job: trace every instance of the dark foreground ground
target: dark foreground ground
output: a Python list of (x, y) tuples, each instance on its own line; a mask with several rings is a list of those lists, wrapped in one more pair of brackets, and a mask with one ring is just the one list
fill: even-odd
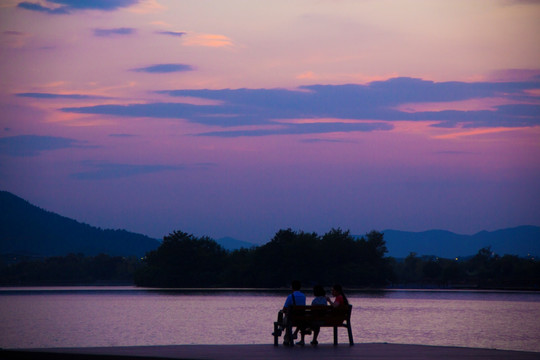
[(111, 347), (81, 348), (20, 349), (0, 350), (0, 359), (56, 359), (61, 360), (100, 359), (137, 359), (141, 360), (150, 359), (212, 359), (216, 360), (227, 359), (262, 359), (266, 360), (303, 359), (313, 360), (318, 359), (349, 359), (406, 360), (447, 359), (466, 360), (470, 359), (479, 360), (540, 360), (540, 353), (470, 348), (410, 345), (377, 343), (371, 344), (341, 345), (337, 346), (329, 345), (320, 345), (316, 347), (307, 346), (303, 347), (297, 346), (291, 348), (281, 346), (275, 347), (271, 345), (179, 345), (157, 346)]

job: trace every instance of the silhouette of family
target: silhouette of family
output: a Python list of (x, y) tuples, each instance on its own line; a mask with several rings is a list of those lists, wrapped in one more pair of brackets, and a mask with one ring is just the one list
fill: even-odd
[[(315, 285), (313, 289), (314, 298), (311, 303), (312, 306), (328, 306), (339, 307), (349, 305), (348, 300), (344, 293), (341, 285), (335, 284), (332, 288), (333, 301), (329, 296), (326, 296), (326, 292), (322, 285)], [(293, 345), (298, 336), (299, 332), (302, 338), (295, 344), (300, 345), (305, 345), (305, 335), (314, 334), (311, 343), (313, 345), (317, 345), (318, 343), (317, 339), (321, 328), (317, 326), (313, 326), (310, 328), (301, 328), (297, 327), (292, 335), (292, 339), (285, 333), (284, 340), (284, 345)], [(306, 298), (305, 294), (301, 292), (301, 283), (297, 280), (293, 280), (291, 284), (292, 289), (292, 293), (288, 295), (284, 304), (283, 311), (286, 312), (286, 309), (292, 306), (301, 305), (306, 305)]]

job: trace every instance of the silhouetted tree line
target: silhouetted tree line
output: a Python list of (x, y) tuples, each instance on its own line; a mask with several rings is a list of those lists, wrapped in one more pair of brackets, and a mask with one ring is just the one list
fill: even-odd
[(489, 246), (479, 250), (476, 255), (465, 259), (446, 259), (433, 256), (425, 256), (419, 257), (413, 252), (402, 261), (398, 262), (394, 260), (393, 265), (396, 281), (395, 285), (407, 287), (440, 287), (494, 289), (540, 289), (540, 261), (530, 258), (523, 258), (513, 255), (500, 256), (494, 253)]
[(400, 260), (385, 256), (387, 249), (382, 232), (373, 231), (360, 238), (355, 238), (347, 231), (333, 229), (323, 235), (287, 229), (278, 231), (268, 243), (258, 247), (228, 251), (209, 237), (198, 237), (177, 230), (164, 238), (160, 246), (141, 259), (105, 255), (87, 256), (80, 254), (46, 258), (38, 260), (32, 259), (12, 263), (0, 262), (0, 285), (120, 284), (133, 283), (139, 286), (158, 287), (268, 287), (272, 288), (288, 286), (291, 279), (300, 279), (305, 286), (318, 283), (327, 285), (338, 282), (348, 287), (398, 287), (507, 288), (540, 289), (540, 261), (530, 258), (522, 258), (512, 255), (499, 256), (493, 253), (490, 248), (483, 248), (474, 256), (464, 259), (447, 259), (430, 256), (418, 256), (414, 253)]
[(69, 285), (106, 284), (132, 284), (135, 271), (141, 264), (137, 258), (127, 258), (102, 254), (95, 256), (85, 256), (79, 253), (62, 256), (49, 257), (41, 259), (24, 260), (19, 262), (8, 264), (4, 262), (0, 268), (0, 285)]
[(135, 283), (140, 286), (173, 287), (212, 287), (216, 286), (239, 287), (275, 287), (288, 286), (291, 279), (300, 279), (304, 284), (317, 283), (330, 284), (337, 281), (347, 286), (382, 286), (390, 282), (393, 274), (388, 258), (383, 257), (387, 251), (382, 233), (374, 231), (359, 239), (340, 229), (334, 229), (321, 236), (314, 233), (296, 232), (288, 229), (278, 231), (270, 242), (258, 247), (237, 250), (230, 252), (226, 251), (214, 241), (205, 237), (201, 238), (182, 232), (175, 232), (166, 237), (159, 248), (148, 253), (142, 267), (136, 272)]

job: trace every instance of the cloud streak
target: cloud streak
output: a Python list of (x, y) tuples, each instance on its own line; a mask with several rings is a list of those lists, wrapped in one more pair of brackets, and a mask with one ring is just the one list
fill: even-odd
[(108, 97), (80, 94), (67, 94), (45, 93), (40, 93), (30, 92), (28, 93), (17, 93), (16, 96), (21, 97), (33, 98), (40, 99), (72, 99), (76, 100), (95, 99), (107, 99)]
[(69, 14), (76, 11), (85, 10), (91, 10), (112, 11), (137, 4), (140, 0), (48, 0), (44, 3), (48, 6), (44, 6), (36, 2), (20, 2), (17, 6), (24, 9), (49, 14), (58, 15)]
[(271, 129), (261, 129), (230, 131), (220, 131), (200, 133), (196, 136), (234, 137), (251, 136), (288, 135), (317, 134), (340, 132), (368, 132), (380, 130), (391, 130), (394, 128), (392, 124), (382, 122), (356, 123), (331, 122), (331, 123), (288, 124), (279, 128)]
[(189, 34), (183, 42), (183, 45), (188, 46), (216, 47), (228, 47), (233, 46), (232, 40), (226, 36), (217, 34)]
[(131, 35), (137, 32), (136, 31), (136, 30), (132, 28), (128, 28), (122, 27), (121, 28), (105, 29), (94, 29), (94, 35), (98, 37), (108, 37), (118, 35)]
[(187, 32), (171, 31), (157, 31), (156, 33), (158, 34), (172, 36), (177, 37), (181, 37), (187, 34), (185, 33)]
[(123, 138), (131, 138), (136, 136), (136, 135), (124, 133), (113, 133), (115, 134), (111, 134), (107, 135), (110, 137)]
[(9, 156), (20, 157), (30, 157), (37, 156), (43, 152), (61, 149), (88, 147), (79, 141), (72, 139), (60, 137), (31, 135), (19, 135), (21, 136), (4, 137), (0, 139), (0, 154)]
[(398, 106), (410, 103), (451, 102), (472, 99), (498, 97), (503, 96), (518, 101), (531, 101), (531, 96), (526, 91), (540, 87), (540, 81), (467, 83), (461, 82), (447, 82), (441, 83), (409, 78), (396, 78), (390, 80), (373, 82), (367, 85), (316, 85), (300, 87), (299, 91), (280, 89), (169, 90), (158, 92), (174, 97), (191, 97), (219, 101), (221, 105), (199, 105), (166, 102), (122, 105), (104, 105), (64, 108), (60, 110), (67, 112), (113, 115), (131, 117), (176, 118), (205, 125), (221, 127), (275, 125), (277, 120), (288, 119), (331, 119), (371, 121), (370, 126), (363, 123), (349, 124), (337, 121), (331, 124), (324, 122), (291, 125), (271, 130), (246, 130), (223, 133), (214, 131), (200, 134), (210, 136), (256, 136), (285, 134), (388, 130), (389, 126), (383, 126), (378, 122), (391, 121), (427, 121), (436, 122), (435, 126), (444, 127), (519, 127), (540, 125), (540, 104), (518, 104), (493, 106), (493, 110), (464, 111), (452, 110), (405, 112), (398, 110)]
[(176, 171), (189, 169), (189, 168), (213, 166), (213, 164), (178, 165), (143, 164), (135, 164), (113, 163), (88, 161), (82, 164), (86, 167), (90, 167), (91, 170), (75, 173), (71, 175), (74, 178), (80, 180), (102, 180), (124, 178), (146, 174), (159, 173), (166, 171)]
[(183, 72), (192, 71), (195, 69), (191, 65), (181, 64), (159, 64), (155, 65), (133, 69), (132, 71), (138, 72), (155, 73), (162, 73)]

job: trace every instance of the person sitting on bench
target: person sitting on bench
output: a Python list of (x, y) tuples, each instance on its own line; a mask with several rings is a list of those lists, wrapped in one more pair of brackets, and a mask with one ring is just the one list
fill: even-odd
[[(284, 305), (284, 309), (292, 306), (301, 305), (306, 306), (306, 296), (300, 291), (301, 287), (301, 284), (299, 280), (292, 280), (291, 285), (293, 292), (289, 294), (286, 300)], [(284, 340), (284, 344), (288, 344), (293, 345), (293, 339), (289, 339), (285, 336)], [(294, 334), (296, 337), (299, 330), (298, 327)]]
[(327, 299), (328, 303), (333, 306), (336, 307), (347, 305), (349, 304), (348, 300), (344, 293), (341, 285), (337, 284), (335, 284), (332, 288), (332, 295), (336, 298), (333, 302), (328, 296)]
[[(312, 301), (311, 305), (320, 306), (327, 306), (328, 300), (326, 297), (326, 292), (321, 285), (316, 285), (313, 289), (313, 293), (315, 297)], [(312, 326), (313, 334), (313, 338), (311, 342), (312, 345), (317, 345), (318, 343), (317, 338), (319, 334), (320, 330), (320, 326)], [(300, 343), (302, 345), (304, 344), (304, 340), (305, 332), (302, 332), (301, 335), (302, 337)]]

